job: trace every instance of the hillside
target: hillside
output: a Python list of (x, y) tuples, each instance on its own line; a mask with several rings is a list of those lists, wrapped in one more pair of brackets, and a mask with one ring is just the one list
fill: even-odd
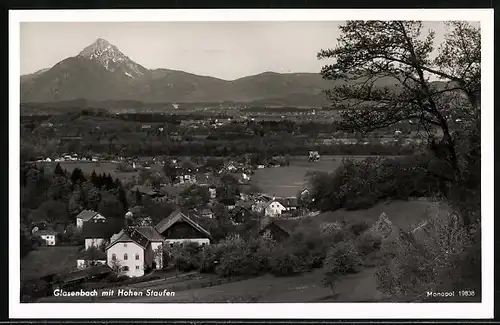
[(149, 70), (133, 61), (106, 40), (98, 39), (92, 44), (83, 49), (79, 54), (61, 61), (50, 68), (41, 70), (32, 74), (21, 76), (21, 102), (57, 102), (84, 99), (88, 101), (104, 101), (108, 100), (132, 101), (150, 103), (199, 103), (208, 102), (215, 103), (230, 102), (266, 104), (271, 105), (312, 105), (319, 106), (326, 103), (323, 91), (329, 87), (332, 82), (322, 79), (319, 73), (293, 73), (285, 74), (266, 72), (258, 75), (245, 77), (230, 81), (207, 76), (196, 75), (181, 71), (166, 69)]

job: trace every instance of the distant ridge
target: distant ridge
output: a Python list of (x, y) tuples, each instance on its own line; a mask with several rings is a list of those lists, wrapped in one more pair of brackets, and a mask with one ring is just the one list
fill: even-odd
[(32, 74), (21, 76), (21, 103), (36, 102), (40, 103), (70, 101), (84, 99), (91, 101), (126, 100), (148, 103), (220, 103), (224, 102), (247, 103), (257, 103), (261, 105), (278, 105), (320, 106), (329, 104), (323, 91), (342, 81), (328, 81), (323, 79), (319, 73), (285, 73), (267, 72), (230, 81), (208, 76), (202, 76), (181, 71), (165, 69), (148, 69), (133, 61), (107, 40), (98, 38), (95, 42), (84, 48), (78, 55), (64, 59), (50, 68), (41, 70)]

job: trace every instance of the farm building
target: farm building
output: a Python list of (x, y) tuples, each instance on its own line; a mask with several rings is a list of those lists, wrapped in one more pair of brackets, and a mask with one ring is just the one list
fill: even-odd
[(250, 218), (251, 214), (250, 210), (246, 207), (242, 205), (237, 205), (236, 207), (229, 212), (229, 219), (235, 224), (240, 224), (244, 222)]
[(276, 200), (271, 200), (273, 201), (268, 202), (265, 207), (264, 210), (265, 216), (272, 217), (276, 217), (280, 216), (283, 212), (287, 210), (287, 209), (280, 201)]
[(195, 242), (201, 245), (210, 244), (211, 238), (212, 238), (210, 233), (200, 225), (188, 217), (179, 210), (178, 210), (171, 213), (168, 217), (164, 219), (154, 228), (165, 238), (165, 242), (169, 244), (188, 242)]
[(82, 210), (76, 217), (76, 224), (77, 228), (82, 228), (84, 224), (84, 222), (88, 222), (92, 220), (105, 220), (105, 217), (99, 213), (91, 210)]
[(46, 245), (49, 246), (53, 246), (57, 244), (57, 232), (53, 230), (39, 230), (33, 233), (34, 236), (39, 237), (43, 240), (44, 240)]
[(278, 219), (270, 218), (265, 218), (260, 224), (259, 230), (259, 234), (262, 235), (269, 232), (273, 239), (279, 242), (287, 239), (291, 235), (298, 224), (297, 220)]
[(128, 227), (122, 230), (117, 234), (112, 236), (110, 243), (106, 248), (107, 261), (109, 266), (114, 269), (119, 268), (121, 274), (133, 277), (143, 276), (146, 269), (151, 267), (162, 268), (162, 261), (161, 254), (156, 254), (157, 250), (162, 248), (163, 242), (163, 238), (152, 226), (145, 226), (143, 227)]

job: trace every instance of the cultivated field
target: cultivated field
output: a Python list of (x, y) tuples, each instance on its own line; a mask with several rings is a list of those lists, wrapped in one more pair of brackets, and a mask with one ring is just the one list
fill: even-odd
[(57, 246), (55, 247), (41, 247), (28, 253), (21, 261), (21, 273), (20, 271), (21, 280), (27, 280), (42, 277), (51, 274), (62, 273), (76, 268), (77, 254), (81, 247), (75, 246)]

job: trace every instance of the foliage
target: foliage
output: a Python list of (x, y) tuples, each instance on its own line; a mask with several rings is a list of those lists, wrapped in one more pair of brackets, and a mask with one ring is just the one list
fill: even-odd
[(35, 211), (33, 211), (29, 217), (31, 222), (44, 221), (50, 224), (55, 224), (56, 221), (63, 221), (61, 222), (67, 221), (69, 217), (68, 212), (66, 206), (64, 202), (53, 200), (43, 202)]
[(180, 193), (181, 203), (182, 206), (192, 208), (197, 208), (202, 207), (207, 204), (210, 198), (210, 194), (207, 187), (199, 186), (194, 184), (187, 187)]
[(356, 248), (360, 255), (362, 256), (366, 256), (379, 250), (381, 246), (382, 240), (382, 238), (371, 232), (367, 231), (365, 231), (355, 240)]
[(343, 275), (343, 274), (354, 273), (358, 271), (358, 267), (362, 265), (362, 260), (356, 247), (353, 241), (352, 240), (344, 242), (341, 242), (334, 246), (330, 248), (327, 254), (326, 258), (324, 262), (324, 268), (329, 272), (334, 272), (332, 273)]
[(186, 272), (198, 269), (200, 267), (201, 253), (201, 246), (194, 242), (182, 243), (184, 244), (177, 243), (172, 246), (165, 246), (164, 250), (166, 254), (164, 260), (166, 265), (173, 265), (177, 270)]
[(325, 211), (343, 208), (356, 210), (370, 207), (381, 201), (388, 199), (407, 199), (411, 197), (428, 197), (435, 196), (442, 188), (440, 179), (433, 174), (430, 166), (433, 162), (432, 158), (428, 155), (399, 158), (370, 158), (359, 161), (346, 160), (343, 165), (332, 174), (321, 173), (313, 174), (310, 178), (312, 196), (314, 200), (311, 205), (316, 208)]
[(102, 198), (99, 204), (97, 211), (99, 212), (108, 218), (114, 218), (118, 219), (123, 218), (125, 213), (123, 205), (117, 197), (108, 192), (101, 192)]
[(480, 238), (480, 225), (478, 224), (471, 228), (467, 228), (460, 224), (458, 217), (452, 213), (445, 211), (441, 211), (430, 218), (428, 222), (417, 231), (410, 233), (402, 233), (390, 247), (393, 258), (382, 268), (376, 273), (379, 290), (396, 299), (422, 300), (426, 298), (425, 294), (429, 291), (441, 292), (452, 291), (459, 287), (479, 291), (481, 287)]
[[(449, 29), (444, 41), (438, 48), (438, 55), (433, 59), (431, 55), (435, 47), (433, 30), (424, 34), (422, 21), (348, 21), (345, 25), (340, 27), (341, 34), (334, 49), (323, 50), (318, 53), (318, 58), (334, 59), (334, 63), (323, 67), (322, 74), (325, 79), (343, 79), (348, 81), (336, 86), (328, 92), (330, 98), (342, 113), (341, 127), (353, 131), (367, 132), (382, 128), (386, 128), (410, 120), (417, 121), (417, 125), (424, 130), (428, 146), (441, 165), (440, 171), (449, 170), (450, 174), (436, 174), (442, 182), (448, 184), (451, 191), (441, 191), (447, 198), (466, 196), (466, 188), (478, 189), (466, 181), (465, 170), (471, 170), (470, 164), (460, 165), (465, 160), (471, 163), (479, 159), (479, 141), (475, 141), (471, 149), (465, 152), (460, 152), (460, 133), (468, 129), (474, 129), (478, 140), (480, 132), (481, 47), (480, 40), (480, 29), (467, 22), (448, 22)], [(464, 224), (470, 224), (469, 211), (461, 214)], [(466, 121), (462, 127), (451, 124), (457, 117)], [(430, 82), (430, 75), (439, 78), (441, 82)], [(457, 186), (460, 190), (453, 196), (453, 190)], [(372, 199), (361, 204), (372, 204)]]

